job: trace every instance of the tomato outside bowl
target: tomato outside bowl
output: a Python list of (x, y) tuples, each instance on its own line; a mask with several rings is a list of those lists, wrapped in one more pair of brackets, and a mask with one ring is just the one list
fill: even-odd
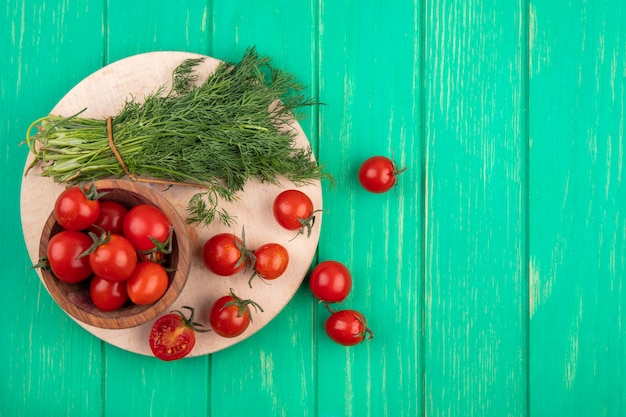
[[(171, 253), (166, 256), (164, 265), (168, 271), (169, 283), (168, 288), (163, 296), (153, 304), (143, 305), (133, 304), (130, 300), (122, 307), (112, 311), (101, 311), (93, 304), (89, 292), (90, 278), (74, 284), (62, 282), (50, 271), (40, 268), (44, 284), (52, 297), (66, 313), (78, 321), (95, 327), (107, 329), (127, 329), (147, 323), (163, 313), (171, 307), (185, 286), (190, 270), (190, 242), (185, 222), (165, 197), (150, 187), (136, 182), (123, 180), (102, 180), (94, 182), (99, 192), (107, 193), (100, 198), (101, 201), (116, 201), (129, 209), (140, 204), (150, 204), (162, 210), (173, 226), (172, 247)], [(57, 222), (53, 213), (51, 213), (44, 226), (39, 245), (39, 257), (44, 258), (46, 254), (48, 243), (53, 236), (63, 230)]]

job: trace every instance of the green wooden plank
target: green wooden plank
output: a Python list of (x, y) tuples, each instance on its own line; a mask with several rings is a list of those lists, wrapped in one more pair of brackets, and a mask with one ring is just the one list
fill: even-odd
[[(213, 354), (211, 360), (211, 414), (217, 416), (235, 415), (302, 416), (315, 416), (315, 392), (314, 343), (311, 330), (313, 309), (316, 305), (305, 288), (301, 288), (282, 312), (260, 331), (244, 341), (223, 351)], [(315, 52), (316, 17), (316, 1), (306, 1), (293, 2), (271, 1), (260, 2), (242, 1), (231, 3), (215, 2), (214, 6), (212, 44), (210, 49), (215, 57), (232, 62), (238, 62), (246, 48), (255, 46), (259, 54), (271, 57), (275, 65), (294, 74), (306, 87), (309, 95), (314, 96), (316, 91)], [(315, 150), (317, 140), (315, 108), (308, 110), (302, 126)]]
[[(0, 240), (0, 249), (5, 261), (0, 282), (0, 304), (10, 319), (5, 321), (0, 343), (6, 347), (0, 366), (0, 416), (74, 416), (99, 414), (101, 393), (101, 344), (78, 326), (60, 309), (48, 294), (34, 271), (29, 269), (31, 263), (22, 237), (20, 213), (20, 187), (27, 149), (18, 145), (32, 121), (48, 113), (71, 87), (100, 65), (103, 59), (100, 29), (102, 22), (101, 2), (82, 1), (71, 4), (53, 1), (10, 1), (4, 3), (0, 13), (0, 67), (2, 71), (0, 78), (0, 158), (0, 171), (3, 179), (0, 183), (2, 229), (6, 238)], [(78, 49), (89, 49), (90, 53), (79, 57), (74, 53)]]
[(107, 19), (104, 36), (107, 48), (107, 64), (131, 55), (147, 52), (168, 50), (207, 53), (211, 22), (211, 1), (178, 0), (170, 1), (158, 1), (150, 2), (141, 0), (134, 2), (111, 0), (107, 2)]
[(623, 170), (626, 75), (626, 15), (622, 2), (555, 1), (550, 3), (530, 1), (531, 38), (529, 91), (530, 115), (530, 223), (531, 314), (530, 385), (531, 416), (564, 415), (623, 416), (626, 411), (626, 344), (624, 340), (626, 254), (626, 193)]
[[(171, 363), (163, 363), (156, 359), (127, 352), (106, 344), (104, 412), (108, 416), (131, 415), (139, 416), (162, 415), (208, 416), (206, 395), (208, 387), (210, 365), (207, 357), (191, 358)], [(105, 35), (107, 54), (107, 63), (139, 53), (162, 50), (174, 50), (207, 53), (210, 4), (206, 2), (176, 1), (141, 1), (133, 2), (110, 0), (107, 4)]]
[[(422, 361), (423, 254), (422, 138), (420, 132), (420, 73), (421, 51), (420, 36), (422, 16), (421, 1), (384, 2), (370, 1), (321, 2), (320, 14), (320, 100), (326, 104), (320, 108), (320, 157), (339, 181), (335, 189), (325, 189), (325, 225), (319, 248), (319, 260), (333, 259), (344, 263), (352, 272), (354, 283), (352, 292), (339, 308), (351, 308), (363, 312), (376, 336), (371, 342), (349, 348), (334, 344), (325, 334), (323, 325), (329, 314), (320, 304), (314, 324), (318, 339), (317, 351), (318, 369), (318, 407), (320, 416), (416, 416), (423, 411)], [(397, 190), (379, 196), (362, 190), (357, 178), (358, 168), (365, 159), (374, 155), (394, 156), (397, 163), (409, 168), (400, 178)]]
[(425, 381), (427, 416), (524, 416), (527, 412), (526, 350), (527, 306), (527, 283), (525, 263), (525, 149), (524, 104), (525, 8), (522, 0), (507, 2), (469, 0), (462, 3), (431, 1), (426, 2), (425, 71), (426, 186)]

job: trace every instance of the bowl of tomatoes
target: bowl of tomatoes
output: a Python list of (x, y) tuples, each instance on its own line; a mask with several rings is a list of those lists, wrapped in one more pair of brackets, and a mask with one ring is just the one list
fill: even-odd
[(190, 241), (185, 222), (167, 199), (152, 187), (129, 180), (119, 179), (98, 181), (69, 187), (61, 192), (43, 228), (39, 244), (40, 270), (44, 284), (51, 295), (61, 308), (78, 321), (98, 328), (121, 329), (136, 327), (154, 319), (171, 307), (185, 286), (190, 270)]

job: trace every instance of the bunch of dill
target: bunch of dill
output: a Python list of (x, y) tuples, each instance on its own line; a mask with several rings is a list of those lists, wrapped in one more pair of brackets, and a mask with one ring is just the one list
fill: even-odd
[[(314, 104), (303, 95), (304, 88), (291, 74), (276, 68), (268, 57), (259, 56), (253, 47), (245, 51), (241, 61), (235, 64), (221, 63), (209, 77), (198, 85), (195, 68), (203, 58), (185, 60), (173, 71), (171, 88), (162, 87), (141, 102), (130, 100), (112, 120), (110, 133), (105, 120), (82, 118), (79, 114), (68, 117), (49, 115), (34, 122), (28, 130), (26, 141), (35, 156), (33, 166), (41, 163), (41, 174), (57, 181), (71, 183), (128, 175), (132, 177), (161, 179), (178, 183), (192, 183), (206, 187), (207, 191), (196, 194), (189, 203), (190, 223), (210, 224), (217, 215), (225, 224), (231, 220), (227, 213), (217, 208), (219, 198), (231, 201), (251, 177), (266, 182), (276, 182), (280, 175), (297, 184), (329, 177), (312, 157), (311, 150), (294, 146), (296, 132), (288, 124), (301, 116), (300, 108)], [(109, 132), (122, 163), (115, 155), (109, 143)]]

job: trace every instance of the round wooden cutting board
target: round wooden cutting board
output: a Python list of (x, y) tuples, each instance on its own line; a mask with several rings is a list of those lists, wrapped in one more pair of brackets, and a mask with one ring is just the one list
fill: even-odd
[[(297, 186), (286, 180), (279, 185), (263, 184), (251, 180), (233, 203), (221, 203), (221, 207), (236, 218), (236, 224), (228, 227), (215, 221), (210, 227), (188, 226), (191, 246), (191, 270), (185, 289), (171, 307), (177, 309), (184, 305), (196, 308), (196, 319), (209, 329), (208, 314), (213, 302), (233, 289), (238, 296), (255, 300), (265, 311), (254, 312), (254, 321), (245, 333), (234, 339), (223, 338), (212, 332), (198, 333), (196, 346), (188, 357), (209, 354), (228, 347), (250, 336), (263, 327), (285, 307), (300, 286), (311, 264), (318, 244), (322, 213), (318, 212), (311, 236), (299, 235), (294, 239), (295, 232), (282, 229), (276, 222), (272, 213), (273, 200), (283, 189), (298, 188), (310, 196), (316, 210), (322, 209), (322, 193), (320, 181), (314, 181), (304, 186)], [(102, 119), (116, 115), (131, 97), (141, 100), (163, 85), (169, 85), (173, 69), (185, 59), (200, 57), (200, 55), (183, 52), (152, 52), (129, 57), (104, 67), (79, 83), (52, 109), (51, 114), (68, 116), (87, 108), (81, 116)], [(289, 250), (290, 260), (287, 271), (276, 280), (265, 283), (256, 278), (251, 289), (247, 283), (252, 271), (247, 270), (231, 277), (222, 277), (212, 274), (203, 264), (201, 253), (203, 243), (216, 233), (229, 232), (240, 236), (245, 227), (246, 246), (251, 249), (270, 242), (280, 243)], [(51, 178), (39, 176), (37, 166), (22, 179), (21, 198), (21, 216), (24, 236), (33, 265), (38, 261), (40, 235), (57, 197), (66, 185), (55, 183)], [(121, 330), (101, 329), (76, 321), (85, 329), (104, 341), (123, 349), (140, 354), (152, 355), (148, 342), (148, 336), (154, 320), (138, 327)], [(186, 217), (187, 204), (192, 195), (202, 190), (194, 187), (150, 185), (172, 203), (182, 217)], [(221, 61), (206, 56), (204, 61), (198, 68), (200, 82), (204, 80)], [(294, 122), (298, 132), (296, 146), (309, 147), (309, 143), (300, 126)], [(29, 154), (24, 169), (33, 161), (33, 155)]]

